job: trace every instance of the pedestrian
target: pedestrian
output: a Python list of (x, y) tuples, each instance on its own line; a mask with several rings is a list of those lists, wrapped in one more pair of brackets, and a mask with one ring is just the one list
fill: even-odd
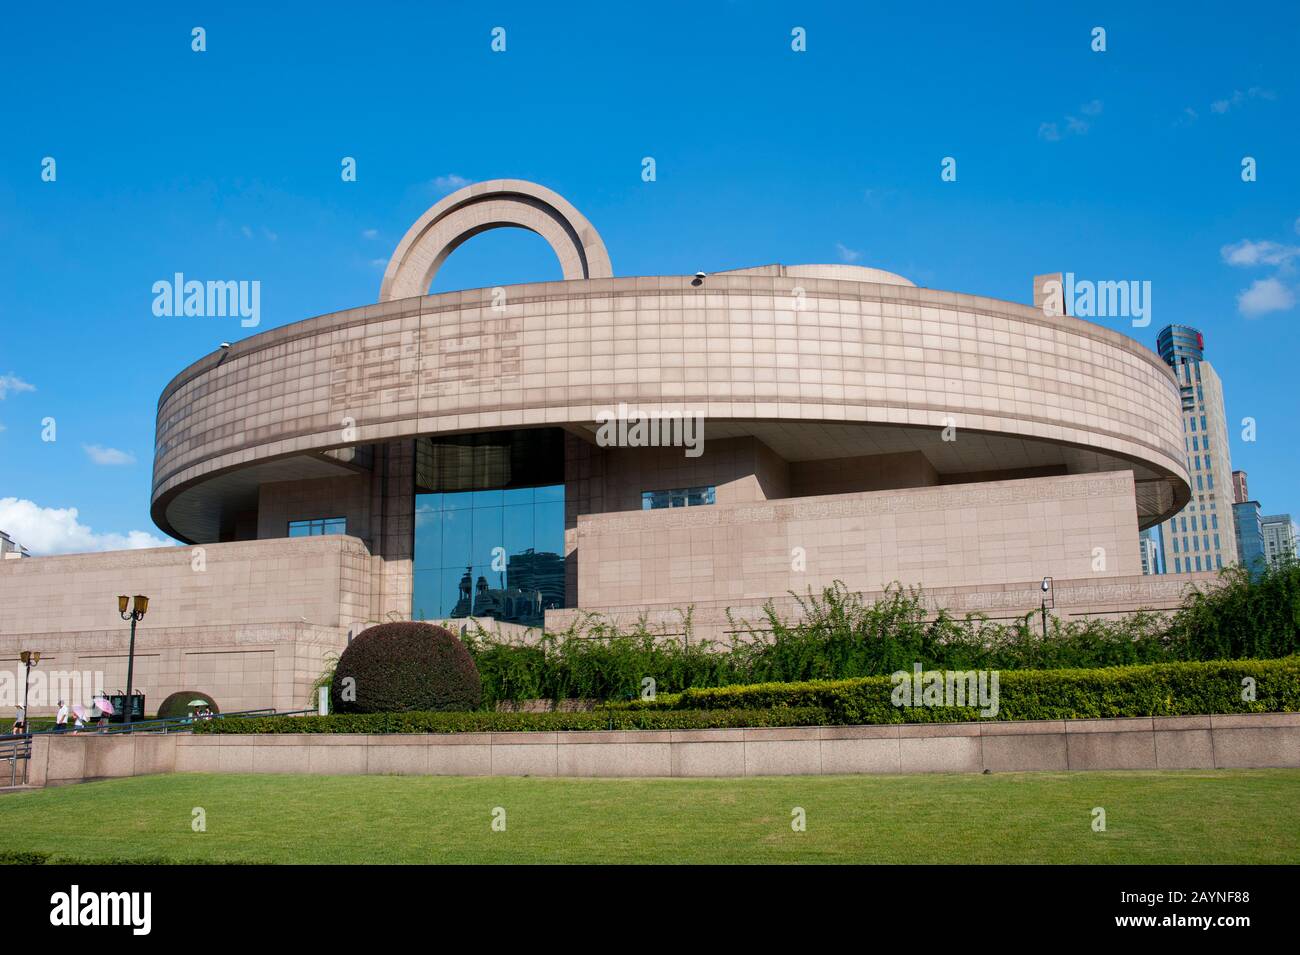
[(55, 727), (56, 733), (61, 733), (67, 730), (69, 711), (65, 701), (59, 699), (58, 704), (58, 709), (56, 715), (56, 725)]

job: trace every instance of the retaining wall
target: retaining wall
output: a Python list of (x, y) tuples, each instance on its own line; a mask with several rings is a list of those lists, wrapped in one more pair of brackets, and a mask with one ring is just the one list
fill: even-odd
[(38, 786), (171, 772), (549, 776), (590, 777), (719, 777), (806, 774), (865, 774), (1300, 767), (1300, 713), (1090, 720), (701, 730), (379, 735), (224, 735), (42, 736), (35, 738), (28, 784)]

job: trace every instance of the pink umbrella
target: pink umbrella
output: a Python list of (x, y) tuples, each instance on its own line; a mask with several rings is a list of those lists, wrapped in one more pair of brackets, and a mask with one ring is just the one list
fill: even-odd
[(74, 704), (71, 709), (75, 716), (76, 716), (84, 721), (87, 717), (87, 712), (85, 707), (80, 704)]
[(108, 714), (116, 713), (111, 703), (107, 698), (97, 698), (94, 705), (102, 712)]

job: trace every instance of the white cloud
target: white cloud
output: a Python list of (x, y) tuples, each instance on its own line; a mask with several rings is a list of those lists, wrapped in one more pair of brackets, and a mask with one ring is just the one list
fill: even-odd
[(241, 231), (245, 238), (252, 239), (253, 235), (252, 229), (246, 225), (241, 226)]
[(0, 399), (6, 398), (9, 392), (18, 393), (28, 391), (34, 391), (36, 387), (12, 374), (0, 375)]
[(432, 182), (435, 189), (444, 193), (449, 193), (462, 188), (470, 184), (470, 180), (456, 174), (450, 174), (442, 176), (436, 177)]
[(1244, 239), (1236, 243), (1221, 247), (1221, 256), (1224, 262), (1232, 266), (1250, 267), (1262, 265), (1285, 266), (1293, 259), (1300, 255), (1300, 246), (1285, 246), (1268, 240), (1258, 241)]
[(370, 260), (371, 267), (382, 270), (386, 269), (390, 259), (377, 258)]
[(173, 542), (143, 531), (133, 530), (125, 534), (109, 533), (97, 533), (77, 520), (78, 508), (49, 508), (40, 506), (30, 500), (7, 497), (0, 499), (0, 529), (4, 529), (15, 541), (24, 546), (34, 555), (44, 555), (172, 546)]
[(361, 234), (364, 239), (373, 240), (377, 238), (379, 234), (377, 229), (373, 228), (369, 228), (364, 230), (363, 230)]
[[(1064, 133), (1059, 122), (1041, 122), (1037, 133), (1040, 138), (1053, 143), (1059, 141), (1066, 135), (1072, 135), (1081, 136), (1087, 134), (1091, 125), (1089, 121), (1072, 115), (1065, 115), (1064, 120)], [(1080, 105), (1080, 111), (1083, 115), (1093, 117), (1100, 115), (1103, 110), (1102, 101), (1095, 99)]]
[(839, 242), (835, 242), (837, 252), (841, 260), (846, 263), (850, 263), (858, 260), (861, 256), (861, 251), (852, 249)]
[(135, 463), (135, 458), (133, 454), (118, 449), (96, 445), (83, 445), (83, 449), (89, 458), (97, 465), (114, 466), (130, 465)]
[(1247, 89), (1244, 93), (1239, 90), (1235, 90), (1230, 97), (1220, 99), (1211, 103), (1210, 108), (1212, 112), (1221, 115), (1251, 100), (1266, 100), (1271, 101), (1276, 99), (1276, 93), (1271, 89), (1255, 86)]
[(1255, 317), (1275, 311), (1287, 311), (1295, 305), (1294, 292), (1276, 278), (1257, 279), (1250, 287), (1239, 294), (1237, 299), (1239, 312), (1246, 317)]

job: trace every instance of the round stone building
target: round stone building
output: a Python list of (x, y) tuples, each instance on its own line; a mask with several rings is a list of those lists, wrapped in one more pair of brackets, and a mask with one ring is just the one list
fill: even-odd
[[(508, 632), (569, 626), (580, 608), (626, 622), (644, 617), (671, 638), (690, 607), (697, 637), (725, 638), (736, 620), (758, 621), (765, 601), (795, 614), (791, 596), (838, 582), (870, 595), (894, 583), (922, 586), (932, 605), (1008, 618), (1039, 608), (1046, 576), (1055, 613), (1065, 617), (1175, 606), (1190, 576), (1142, 577), (1138, 532), (1177, 513), (1189, 499), (1178, 388), (1170, 369), (1153, 352), (1114, 330), (1035, 306), (922, 287), (888, 271), (845, 265), (767, 265), (712, 274), (617, 277), (597, 229), (565, 199), (532, 182), (500, 180), (472, 185), (437, 202), (404, 235), (385, 271), (377, 301), (265, 331), (206, 355), (176, 375), (159, 398), (151, 512), (158, 527), (188, 547), (2, 562), (0, 633), (39, 633), (72, 666), (92, 659), (120, 683), (125, 634), (103, 611), (120, 591), (153, 597), (138, 640), (137, 681), (155, 697), (188, 687), (214, 693), (224, 709), (300, 706), (325, 657), (367, 622), (398, 619), (461, 620)], [(427, 295), (436, 270), (461, 243), (499, 226), (531, 229), (555, 249), (564, 280)]]

